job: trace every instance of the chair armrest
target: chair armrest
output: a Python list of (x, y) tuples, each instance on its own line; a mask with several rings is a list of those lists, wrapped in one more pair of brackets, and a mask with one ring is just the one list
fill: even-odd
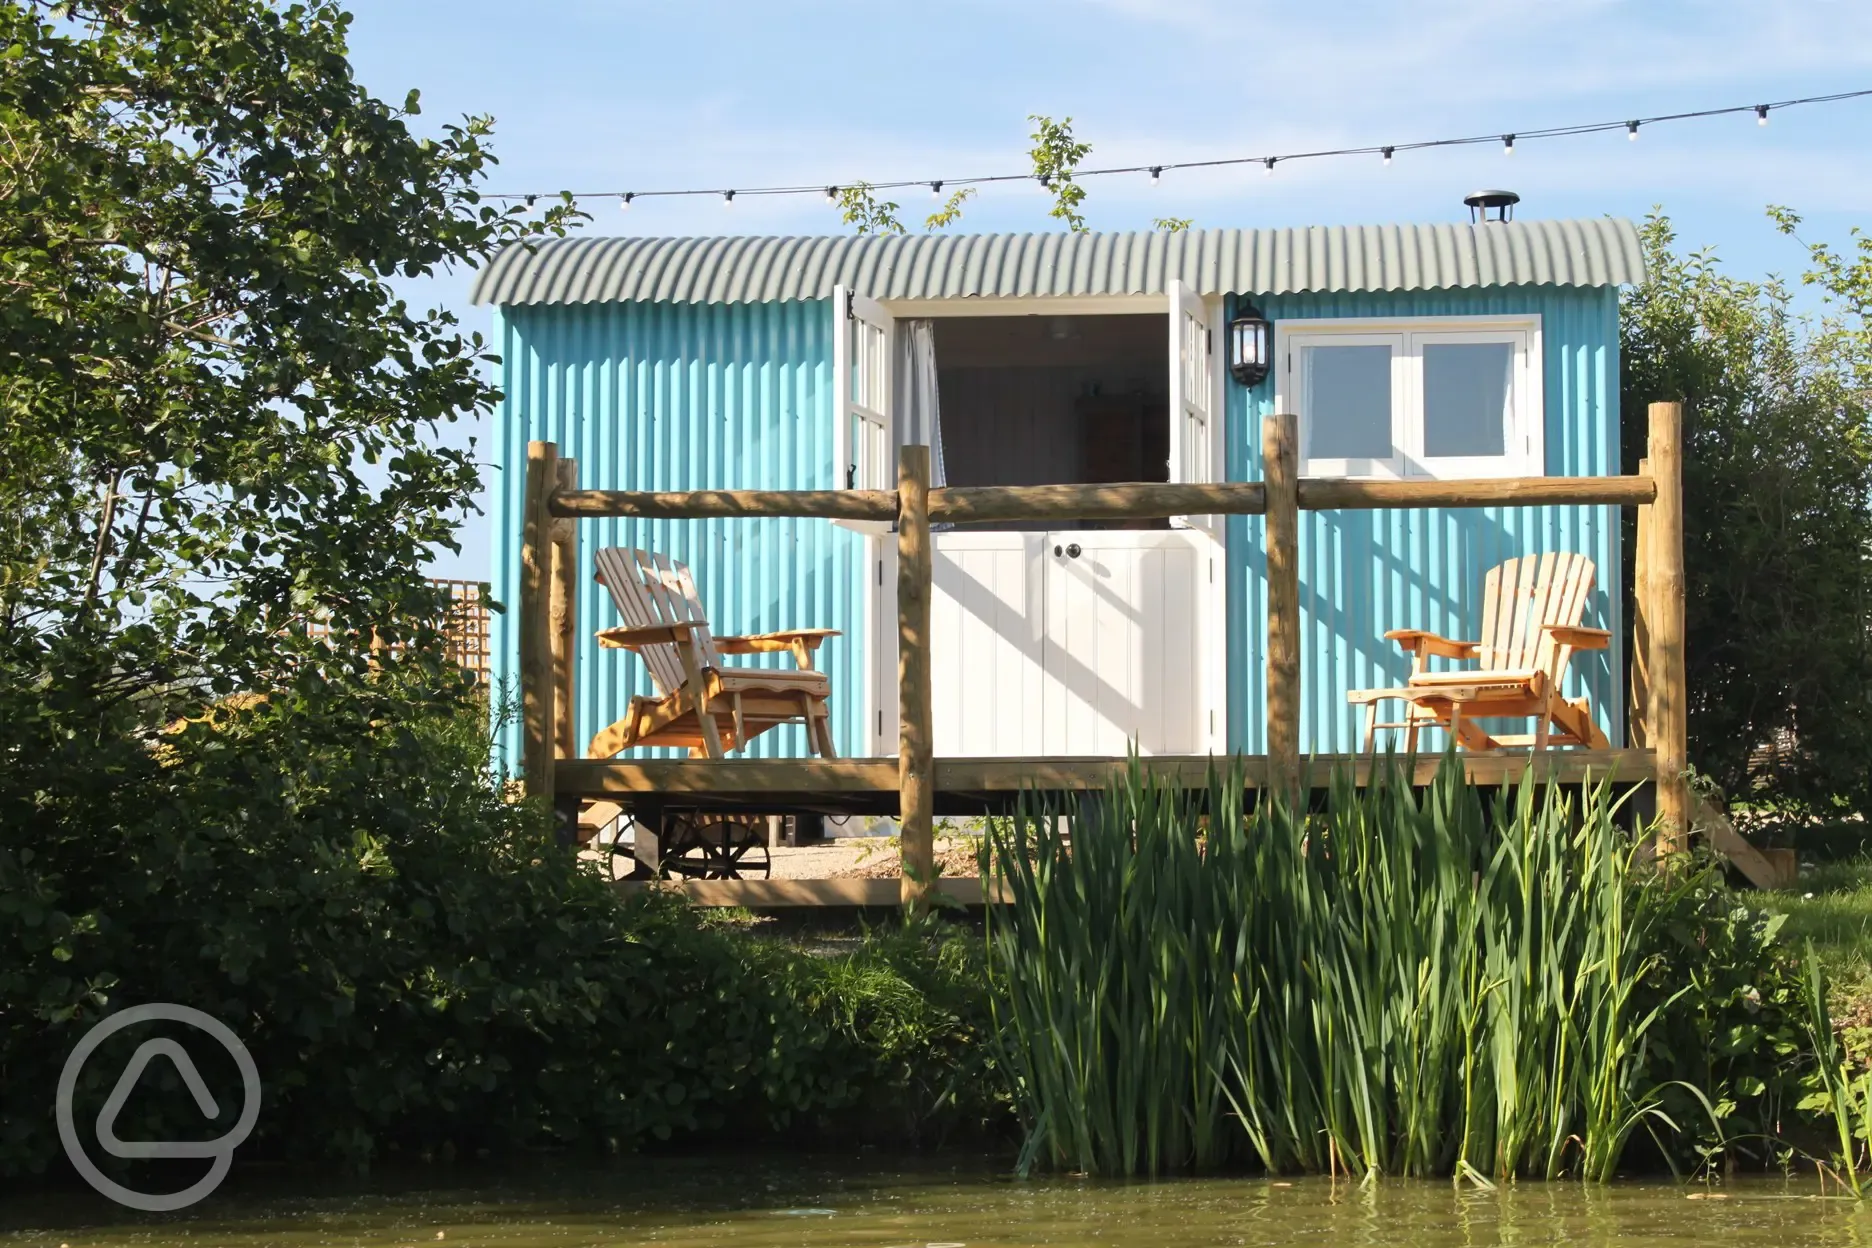
[(1394, 641), (1407, 653), (1418, 653), (1456, 659), (1474, 658), (1480, 646), (1480, 642), (1449, 639), (1423, 630), (1405, 629), (1395, 629), (1386, 631), (1383, 638)]
[(830, 637), (842, 635), (841, 630), (816, 628), (777, 631), (759, 634), (715, 637), (716, 649), (723, 654), (741, 654), (788, 651), (798, 644), (809, 650), (815, 650)]
[(723, 655), (791, 651), (798, 670), (813, 671), (813, 653), (828, 637), (840, 635), (840, 630), (817, 628), (805, 628), (742, 636), (716, 637), (715, 642), (717, 650)]
[(1606, 630), (1574, 626), (1542, 625), (1542, 631), (1552, 636), (1556, 642), (1578, 649), (1605, 649), (1609, 647), (1611, 633)]
[(599, 630), (595, 635), (601, 647), (637, 650), (647, 645), (677, 643), (689, 639), (699, 625), (694, 622), (679, 623), (635, 628), (620, 626)]

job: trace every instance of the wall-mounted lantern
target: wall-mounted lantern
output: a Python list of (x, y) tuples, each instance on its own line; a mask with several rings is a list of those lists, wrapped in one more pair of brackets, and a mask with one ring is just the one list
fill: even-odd
[(1272, 358), (1271, 323), (1250, 303), (1243, 301), (1237, 305), (1236, 314), (1229, 323), (1229, 368), (1234, 379), (1243, 385), (1251, 387), (1258, 384), (1268, 376)]

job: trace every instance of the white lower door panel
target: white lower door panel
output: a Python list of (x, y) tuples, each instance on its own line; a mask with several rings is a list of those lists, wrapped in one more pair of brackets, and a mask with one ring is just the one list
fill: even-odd
[(1196, 753), (1202, 748), (1199, 721), (1198, 536), (1176, 530), (936, 534), (932, 612), (935, 753), (950, 757), (1122, 755), (1134, 739), (1145, 754)]
[(934, 748), (937, 755), (956, 757), (1035, 756), (1047, 752), (1039, 707), (1042, 681), (1042, 609), (1038, 533), (938, 533), (933, 535), (932, 666)]
[(1175, 530), (1062, 532), (1047, 535), (1042, 554), (1045, 571), (1043, 722), (1048, 755), (1122, 755), (1134, 740), (1144, 754), (1199, 753), (1199, 637), (1196, 608), (1199, 560), (1195, 536)]

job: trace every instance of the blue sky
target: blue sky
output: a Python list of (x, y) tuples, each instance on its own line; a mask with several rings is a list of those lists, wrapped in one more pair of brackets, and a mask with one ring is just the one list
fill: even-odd
[[(496, 117), (494, 191), (614, 190), (948, 177), (1024, 170), (1031, 112), (1073, 118), (1076, 133), (1095, 147), (1087, 165), (1157, 163), (1507, 132), (1872, 87), (1872, 5), (1859, 0), (1684, 1), (1420, 0), (1404, 4), (1179, 0), (982, 0), (633, 3), (626, 0), (368, 0), (358, 5), (350, 50), (360, 81), (388, 100), (420, 88), (428, 125), (479, 112)], [(1208, 228), (1462, 219), (1461, 195), (1480, 186), (1517, 189), (1524, 217), (1637, 216), (1662, 204), (1686, 245), (1713, 246), (1737, 275), (1799, 274), (1803, 253), (1764, 221), (1763, 205), (1784, 202), (1805, 215), (1810, 237), (1841, 239), (1852, 224), (1872, 224), (1872, 99), (1777, 112), (1763, 129), (1749, 116), (1656, 125), (1629, 143), (1623, 133), (1467, 149), (1319, 161), (1280, 167), (1170, 173), (1153, 189), (1143, 175), (1088, 180), (1085, 212), (1092, 229), (1147, 229), (1153, 216), (1185, 216)], [(832, 233), (842, 228), (834, 210), (813, 197), (638, 201), (627, 214), (597, 202), (588, 231), (607, 234)], [(960, 229), (992, 231), (1053, 229), (1043, 193), (1019, 184), (983, 190)], [(485, 331), (488, 311), (468, 306), (465, 272), (416, 286), (412, 299), (449, 308)], [(460, 555), (438, 559), (437, 574), (485, 577), (489, 550), (484, 517), (469, 518)], [(931, 207), (927, 191), (902, 194), (907, 224)], [(460, 425), (447, 436), (459, 442), (486, 432)]]

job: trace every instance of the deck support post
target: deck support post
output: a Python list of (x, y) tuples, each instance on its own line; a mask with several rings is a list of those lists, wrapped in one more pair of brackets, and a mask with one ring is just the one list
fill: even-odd
[(523, 497), (518, 626), (521, 708), (522, 770), (526, 794), (552, 805), (554, 794), (555, 667), (553, 651), (551, 518), (547, 506), (558, 477), (556, 443), (532, 440), (527, 446), (527, 467)]
[[(576, 691), (578, 540), (576, 517), (550, 518), (550, 575), (548, 611), (551, 631), (554, 699), (553, 712), (553, 750), (557, 782), (557, 760), (576, 758), (580, 753), (576, 735)], [(569, 845), (577, 843), (579, 806), (577, 797), (559, 794), (555, 802), (556, 831), (561, 842)], [(556, 491), (577, 490), (579, 466), (572, 458), (558, 459), (553, 483)]]
[(901, 899), (906, 908), (925, 909), (935, 889), (933, 830), (934, 775), (930, 639), (933, 562), (928, 505), (930, 466), (929, 447), (907, 444), (900, 451), (898, 533), (898, 620), (900, 736), (899, 759)]
[(1300, 649), (1300, 618), (1298, 580), (1298, 457), (1297, 418), (1291, 413), (1265, 416), (1262, 431), (1263, 476), (1266, 492), (1265, 552), (1267, 575), (1266, 719), (1269, 787), (1284, 797), (1293, 797), (1299, 785)]
[[(1636, 508), (1633, 560), (1633, 580), (1628, 721), (1628, 747), (1643, 748), (1649, 745), (1650, 687), (1649, 673), (1650, 655), (1650, 633), (1647, 616), (1650, 608), (1649, 559), (1648, 549), (1651, 526), (1651, 505), (1641, 505)], [(1650, 477), (1650, 459), (1640, 458), (1638, 475)]]
[(1688, 848), (1691, 828), (1691, 799), (1687, 778), (1687, 683), (1685, 649), (1684, 519), (1682, 489), (1682, 403), (1662, 402), (1649, 405), (1648, 464), (1657, 487), (1643, 553), (1648, 604), (1643, 613), (1649, 643), (1647, 737), (1656, 754), (1657, 794), (1657, 858), (1661, 864), (1680, 857)]

